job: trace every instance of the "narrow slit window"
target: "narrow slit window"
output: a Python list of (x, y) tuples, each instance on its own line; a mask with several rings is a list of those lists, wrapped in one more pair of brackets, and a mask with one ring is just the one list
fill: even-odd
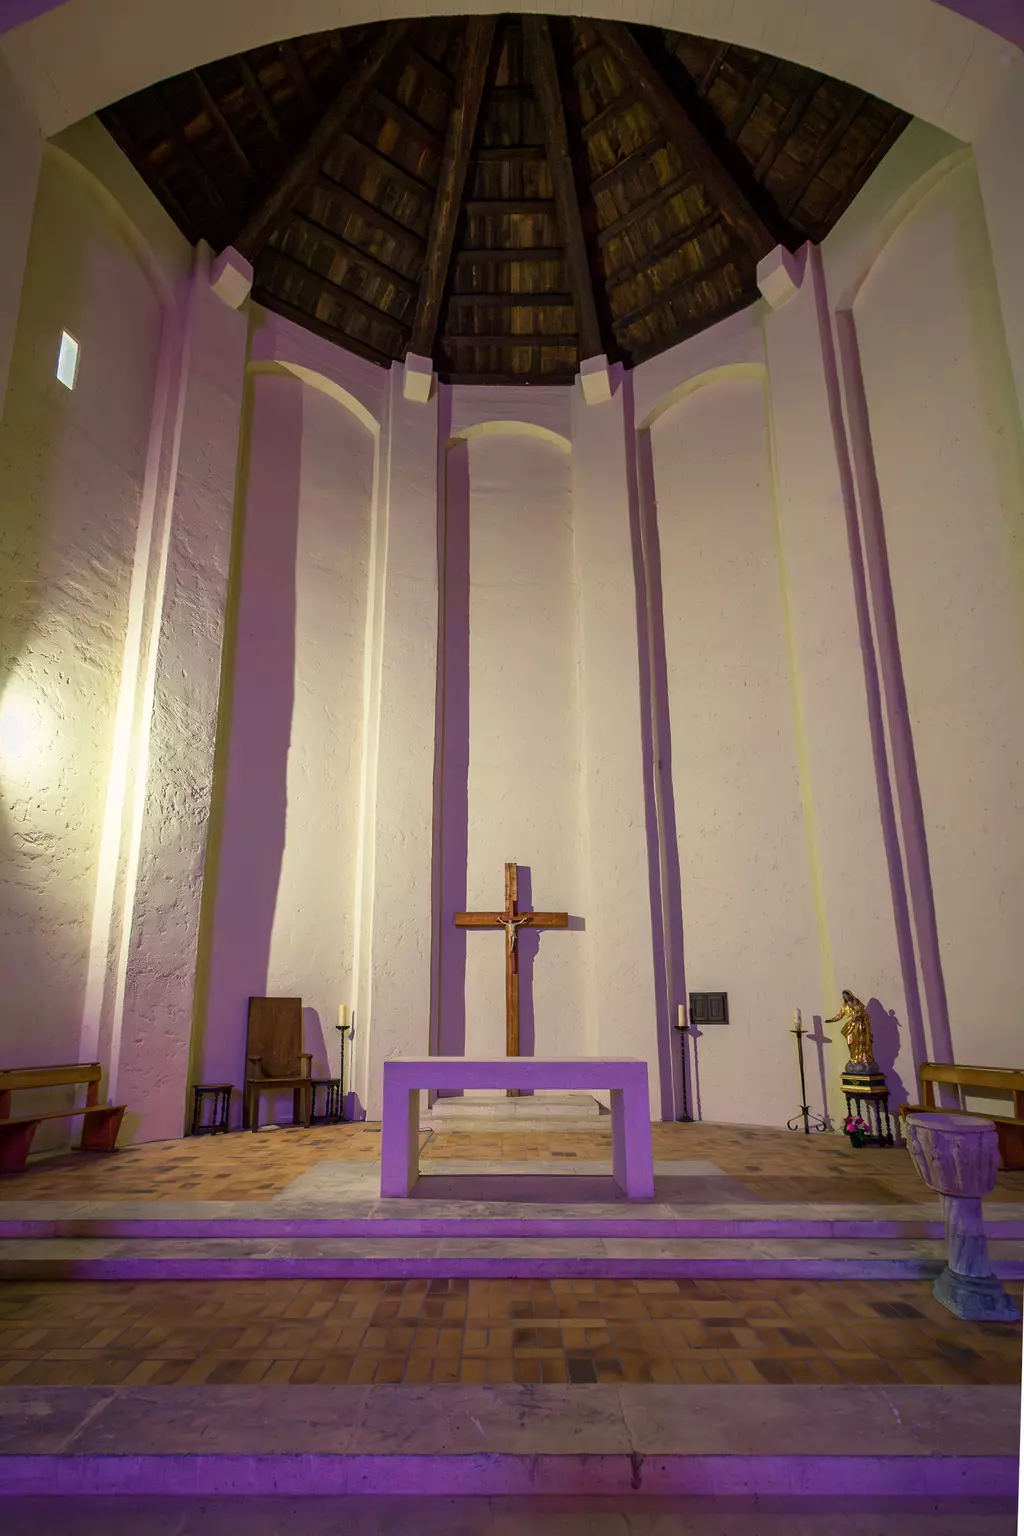
[(59, 381), (71, 391), (75, 386), (79, 359), (79, 342), (67, 332), (62, 332), (57, 364), (56, 374)]

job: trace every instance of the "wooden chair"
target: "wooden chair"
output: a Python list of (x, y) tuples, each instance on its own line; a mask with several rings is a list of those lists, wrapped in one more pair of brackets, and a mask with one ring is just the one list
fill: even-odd
[(310, 1126), (312, 1110), (311, 1054), (302, 1051), (302, 1003), (300, 998), (251, 998), (249, 1002), (245, 1078), (243, 1100), (243, 1127), (257, 1132), (259, 1125), (259, 1106), (261, 1095), (293, 1089), (293, 1123)]

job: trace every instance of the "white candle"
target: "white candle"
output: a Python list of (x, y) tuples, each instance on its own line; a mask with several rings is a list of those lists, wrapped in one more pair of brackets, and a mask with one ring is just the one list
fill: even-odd
[(678, 1008), (678, 1026), (680, 1030), (686, 1029), (685, 1005), (679, 1003)]
[(346, 1004), (341, 1004), (339, 1007), (339, 1027), (343, 1030), (347, 1024), (348, 1009)]
[(794, 1023), (797, 1028), (801, 1027), (802, 1021), (801, 1009), (796, 1009), (794, 1013)]

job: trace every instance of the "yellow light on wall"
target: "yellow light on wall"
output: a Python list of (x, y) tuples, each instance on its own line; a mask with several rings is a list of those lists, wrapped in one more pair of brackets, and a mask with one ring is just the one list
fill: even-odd
[(30, 695), (17, 678), (12, 678), (0, 702), (0, 770), (19, 778), (24, 777), (25, 771), (52, 749), (52, 729), (48, 714)]
[(58, 380), (70, 390), (74, 389), (77, 375), (79, 360), (79, 343), (69, 332), (62, 331), (57, 363), (56, 374)]

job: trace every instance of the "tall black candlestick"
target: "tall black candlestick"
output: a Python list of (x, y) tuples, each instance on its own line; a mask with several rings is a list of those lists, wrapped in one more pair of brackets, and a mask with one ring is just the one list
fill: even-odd
[(679, 1120), (684, 1123), (693, 1123), (693, 1119), (688, 1110), (687, 1061), (686, 1041), (689, 1028), (686, 1018), (683, 1005), (679, 1005), (679, 1020), (675, 1026), (679, 1033), (681, 1052), (682, 1112)]
[(803, 1037), (807, 1032), (803, 1030), (800, 1011), (795, 1012), (795, 1027), (790, 1032), (796, 1036), (799, 1068), (801, 1107), (798, 1115), (788, 1122), (788, 1129), (798, 1132), (801, 1128), (800, 1120), (805, 1134), (810, 1134), (812, 1128), (817, 1131), (824, 1131), (828, 1129), (827, 1123), (822, 1119), (810, 1114), (807, 1098), (803, 1046)]

